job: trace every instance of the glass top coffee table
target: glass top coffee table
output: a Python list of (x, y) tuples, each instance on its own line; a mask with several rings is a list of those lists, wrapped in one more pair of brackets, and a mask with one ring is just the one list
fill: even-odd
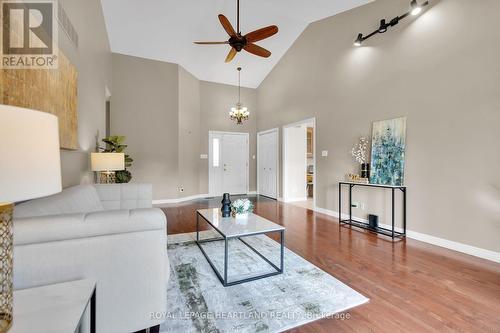
[[(284, 236), (285, 228), (255, 214), (251, 213), (246, 218), (235, 218), (233, 217), (223, 218), (219, 208), (197, 210), (196, 243), (221, 282), (226, 287), (256, 280), (280, 274), (282, 274), (284, 269)], [(274, 270), (271, 272), (231, 281), (228, 281), (228, 259), (229, 240), (236, 239), (245, 245), (261, 258)], [(272, 262), (246, 241), (242, 238), (275, 232), (280, 234), (280, 262), (279, 267)], [(204, 243), (224, 241), (224, 248), (223, 273), (220, 272), (203, 247)], [(221, 237), (216, 237), (200, 240), (200, 225), (203, 221), (207, 222)]]

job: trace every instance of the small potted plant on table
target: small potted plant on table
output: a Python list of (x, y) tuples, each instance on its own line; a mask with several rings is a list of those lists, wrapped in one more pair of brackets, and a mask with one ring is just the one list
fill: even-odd
[(254, 207), (251, 201), (247, 199), (239, 199), (235, 201), (231, 204), (231, 206), (232, 216), (236, 218), (237, 219), (241, 219), (248, 218), (249, 213), (252, 213)]

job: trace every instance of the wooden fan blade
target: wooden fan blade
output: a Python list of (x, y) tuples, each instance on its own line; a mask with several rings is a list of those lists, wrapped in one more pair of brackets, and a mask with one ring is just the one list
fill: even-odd
[(223, 14), (219, 14), (218, 16), (219, 20), (222, 25), (224, 29), (228, 34), (229, 36), (233, 37), (237, 35), (234, 29), (229, 21)]
[(223, 42), (194, 42), (195, 44), (204, 45), (212, 45), (225, 44), (229, 44), (229, 42), (227, 41)]
[(245, 46), (244, 49), (245, 50), (248, 52), (261, 57), (267, 58), (271, 56), (271, 52), (255, 44), (249, 44)]
[(231, 49), (228, 55), (225, 60), (226, 63), (228, 63), (232, 61), (236, 55), (237, 53), (236, 49), (232, 48)]
[(278, 27), (274, 25), (266, 27), (265, 27), (249, 33), (245, 36), (248, 42), (252, 43), (265, 39), (274, 35), (279, 31)]

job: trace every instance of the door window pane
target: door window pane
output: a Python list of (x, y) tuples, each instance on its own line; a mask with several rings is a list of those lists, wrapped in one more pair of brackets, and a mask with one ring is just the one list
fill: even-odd
[(219, 167), (220, 163), (220, 142), (219, 138), (214, 138), (213, 141), (213, 167)]

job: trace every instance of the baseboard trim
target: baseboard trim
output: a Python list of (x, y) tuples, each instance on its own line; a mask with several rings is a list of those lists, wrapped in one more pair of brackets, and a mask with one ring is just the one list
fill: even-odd
[(184, 202), (198, 199), (203, 198), (205, 198), (209, 196), (208, 194), (196, 194), (198, 195), (194, 195), (180, 198), (170, 199), (165, 199), (153, 200), (153, 205), (166, 204), (173, 204), (180, 203)]
[[(173, 204), (200, 199), (207, 198), (211, 196), (208, 194), (196, 194), (198, 195), (194, 195), (180, 198), (170, 199), (165, 199), (153, 200), (153, 205), (168, 204)], [(251, 191), (246, 194), (247, 195), (255, 195), (258, 193), (255, 191)]]
[[(500, 252), (493, 251), (461, 243), (414, 231), (407, 230), (407, 237), (413, 239), (430, 244), (438, 246), (452, 250), (470, 255), (495, 262), (500, 264)], [(339, 214), (338, 212), (318, 207), (313, 208), (317, 212), (337, 218), (338, 218)], [(354, 220), (367, 223), (366, 219), (355, 217), (353, 217)], [(348, 219), (350, 215), (342, 214), (342, 219)], [(382, 227), (391, 228), (391, 225), (381, 224)], [(396, 231), (402, 232), (402, 229), (395, 227)]]

